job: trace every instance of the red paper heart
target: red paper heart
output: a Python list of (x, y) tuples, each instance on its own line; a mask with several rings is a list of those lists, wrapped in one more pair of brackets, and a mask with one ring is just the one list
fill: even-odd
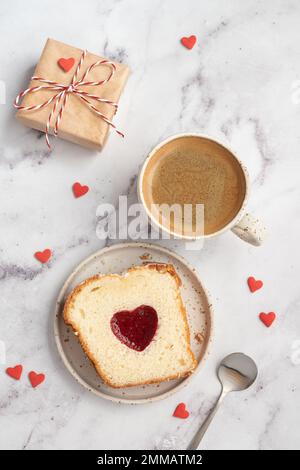
[(155, 309), (146, 305), (142, 305), (131, 311), (127, 310), (116, 312), (111, 319), (111, 329), (115, 336), (124, 344), (128, 347), (137, 351), (142, 351), (149, 345), (153, 338), (157, 329), (158, 321), (157, 313)]
[(49, 249), (45, 249), (44, 251), (40, 252), (36, 252), (34, 255), (36, 259), (42, 263), (46, 263), (50, 258), (52, 254), (51, 250)]
[(266, 313), (262, 312), (259, 315), (260, 320), (263, 322), (266, 327), (270, 327), (274, 321), (276, 317), (276, 314), (273, 312)]
[(190, 37), (182, 37), (181, 40), (182, 45), (188, 49), (192, 49), (193, 48), (195, 44), (197, 39), (195, 35), (191, 35)]
[(173, 416), (181, 419), (185, 419), (189, 417), (189, 413), (186, 409), (186, 407), (185, 403), (181, 403), (179, 404), (178, 404), (173, 414)]
[(28, 376), (29, 380), (33, 388), (37, 387), (39, 385), (45, 380), (45, 376), (43, 373), (37, 374), (36, 372), (32, 371), (28, 373)]
[(75, 59), (73, 58), (64, 59), (66, 58), (60, 58), (58, 61), (58, 65), (66, 72), (68, 72), (73, 66), (75, 62)]
[(263, 287), (263, 283), (261, 280), (257, 280), (253, 277), (249, 277), (248, 280), (247, 280), (250, 291), (253, 293)]
[(72, 185), (73, 192), (75, 197), (78, 198), (84, 195), (89, 191), (89, 187), (86, 185), (82, 185), (78, 182), (77, 182)]
[(21, 376), (23, 368), (22, 365), (17, 365), (13, 367), (9, 367), (6, 369), (6, 373), (11, 377), (17, 380), (19, 380)]

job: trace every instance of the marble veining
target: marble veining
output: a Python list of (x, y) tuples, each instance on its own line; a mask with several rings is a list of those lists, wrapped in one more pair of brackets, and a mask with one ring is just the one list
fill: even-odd
[[(299, 449), (300, 371), (299, 220), (299, 134), (300, 104), (294, 95), (299, 79), (300, 6), (298, 0), (190, 1), (170, 0), (90, 0), (88, 7), (82, 9), (79, 0), (52, 1), (45, 12), (43, 2), (27, 1), (25, 12), (22, 0), (1, 4), (1, 32), (5, 38), (0, 49), (0, 80), (6, 96), (0, 96), (0, 170), (1, 192), (0, 217), (0, 381), (1, 449), (180, 449), (185, 447), (221, 391), (214, 371), (223, 356), (234, 351), (242, 351), (252, 356), (258, 364), (259, 378), (249, 391), (228, 396), (203, 440), (202, 449)], [(200, 252), (186, 251), (182, 242), (164, 240), (163, 244), (177, 251), (196, 267), (212, 297), (215, 314), (215, 334), (209, 358), (188, 386), (167, 400), (142, 406), (114, 405), (88, 393), (68, 374), (58, 356), (52, 335), (52, 316), (56, 298), (63, 282), (77, 264), (98, 249), (116, 241), (97, 239), (97, 205), (103, 202), (117, 204), (119, 195), (127, 195), (130, 202), (136, 202), (136, 180), (139, 169), (147, 154), (160, 140), (179, 132), (199, 132), (218, 138), (234, 149), (249, 171), (252, 187), (248, 208), (265, 221), (269, 235), (264, 245), (258, 249), (247, 245), (229, 233), (209, 241)], [(113, 133), (101, 155), (53, 138), (54, 151), (50, 153), (45, 145), (44, 134), (24, 127), (14, 119), (13, 99), (27, 84), (47, 37), (51, 37), (128, 64), (133, 70), (114, 121), (126, 135), (124, 140)], [(33, 391), (26, 376), (30, 370), (46, 373), (46, 381)], [(42, 266), (34, 259), (33, 253), (48, 247), (53, 250), (53, 258), (47, 266)], [(183, 400), (190, 411), (190, 419), (183, 421), (171, 417), (175, 406)], [(70, 189), (75, 181), (90, 185), (90, 193), (76, 201)], [(245, 280), (251, 275), (264, 280), (264, 288), (254, 294), (249, 293)], [(5, 375), (5, 368), (23, 363), (24, 371), (20, 383)], [(278, 318), (269, 330), (257, 318), (262, 312), (276, 311)], [(195, 33), (198, 40), (193, 50), (185, 50), (178, 40)], [(142, 233), (150, 231), (146, 223)]]

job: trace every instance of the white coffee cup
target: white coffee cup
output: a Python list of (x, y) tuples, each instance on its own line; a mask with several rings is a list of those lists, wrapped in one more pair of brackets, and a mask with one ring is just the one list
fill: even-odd
[[(182, 239), (187, 240), (208, 239), (220, 235), (226, 231), (230, 230), (240, 238), (245, 241), (255, 246), (260, 246), (264, 240), (266, 231), (264, 225), (257, 218), (246, 212), (246, 206), (248, 201), (250, 185), (248, 172), (246, 168), (237, 157), (234, 152), (221, 142), (206, 135), (190, 133), (173, 135), (159, 144), (149, 153), (142, 167), (139, 175), (137, 188), (139, 200), (143, 205), (145, 211), (154, 227), (160, 229), (164, 232)], [(154, 156), (161, 147), (175, 139), (198, 136), (201, 140), (206, 139), (224, 148), (238, 163), (244, 175), (245, 181), (245, 192), (242, 204), (238, 212), (230, 222), (219, 230), (215, 232), (207, 234), (190, 236), (172, 232), (162, 224), (157, 219), (146, 204), (143, 192), (143, 185), (145, 176), (145, 172), (150, 162)]]

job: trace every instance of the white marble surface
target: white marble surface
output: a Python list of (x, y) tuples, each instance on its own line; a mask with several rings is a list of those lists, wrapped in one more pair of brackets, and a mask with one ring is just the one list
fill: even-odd
[[(6, 104), (0, 104), (0, 175), (1, 179), (0, 234), (0, 340), (6, 344), (6, 362), (0, 365), (0, 406), (1, 422), (0, 449), (142, 449), (182, 447), (205, 417), (220, 390), (214, 371), (218, 362), (228, 352), (243, 351), (253, 356), (259, 366), (259, 378), (252, 390), (228, 397), (202, 442), (205, 449), (300, 449), (299, 400), (300, 374), (299, 219), (299, 136), (300, 106), (292, 88), (299, 86), (300, 5), (297, 0), (236, 1), (122, 0), (109, 1), (91, 0), (83, 12), (79, 0), (41, 2), (19, 0), (1, 3), (1, 83), (6, 85)], [(212, 295), (215, 311), (215, 336), (209, 360), (187, 388), (165, 401), (143, 406), (114, 405), (89, 394), (71, 378), (58, 357), (52, 334), (52, 312), (55, 299), (63, 281), (77, 263), (105, 244), (96, 238), (96, 208), (102, 201), (115, 203), (119, 194), (127, 194), (147, 151), (164, 137), (183, 131), (203, 132), (222, 139), (234, 148), (249, 169), (252, 185), (249, 208), (264, 220), (269, 230), (269, 238), (261, 249), (246, 245), (230, 233), (206, 243), (200, 254), (185, 252), (181, 242), (175, 247), (195, 265)], [(104, 151), (97, 154), (57, 139), (52, 155), (46, 151), (44, 139), (36, 132), (23, 127), (15, 121), (11, 103), (20, 89), (24, 88), (48, 36), (128, 63), (133, 72), (122, 99), (116, 122), (126, 133), (125, 141), (112, 134)], [(45, 383), (33, 391), (28, 384), (26, 372), (31, 369), (47, 373)], [(34, 251), (50, 246), (55, 253), (49, 266), (42, 267), (33, 257)], [(85, 198), (74, 200), (70, 187), (76, 179), (91, 186), (91, 190)], [(23, 379), (17, 383), (5, 375), (5, 367), (21, 362), (25, 368)], [(179, 401), (185, 401), (192, 414), (186, 422), (172, 418), (173, 409)], [(245, 284), (249, 274), (265, 280), (264, 288), (252, 296)], [(278, 319), (269, 330), (258, 321), (259, 311), (276, 311)], [(196, 34), (199, 42), (191, 52), (179, 44), (180, 36)]]

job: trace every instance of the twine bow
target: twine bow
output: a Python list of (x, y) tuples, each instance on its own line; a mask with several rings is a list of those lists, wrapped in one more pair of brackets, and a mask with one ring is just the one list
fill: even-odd
[[(26, 111), (32, 111), (41, 109), (48, 106), (49, 104), (54, 103), (51, 111), (47, 120), (45, 131), (45, 135), (47, 146), (51, 149), (49, 137), (51, 123), (58, 108), (59, 110), (55, 120), (53, 128), (53, 135), (57, 137), (60, 123), (69, 95), (72, 94), (79, 98), (94, 112), (120, 135), (124, 138), (124, 134), (118, 130), (111, 120), (110, 120), (93, 105), (92, 100), (102, 103), (108, 104), (114, 107), (116, 114), (118, 104), (110, 100), (102, 98), (84, 91), (79, 87), (90, 86), (100, 86), (110, 81), (116, 70), (115, 64), (107, 60), (100, 60), (90, 65), (80, 80), (77, 79), (80, 70), (86, 56), (87, 51), (84, 51), (82, 54), (74, 75), (70, 85), (65, 85), (33, 75), (32, 79), (46, 84), (28, 88), (20, 93), (16, 98), (14, 104), (15, 108)], [(41, 104), (29, 106), (23, 106), (19, 104), (20, 100), (26, 95), (30, 93), (35, 93), (41, 90), (48, 90), (57, 91), (57, 93)], [(86, 80), (91, 70), (102, 65), (110, 66), (110, 74), (106, 79), (94, 82)]]

